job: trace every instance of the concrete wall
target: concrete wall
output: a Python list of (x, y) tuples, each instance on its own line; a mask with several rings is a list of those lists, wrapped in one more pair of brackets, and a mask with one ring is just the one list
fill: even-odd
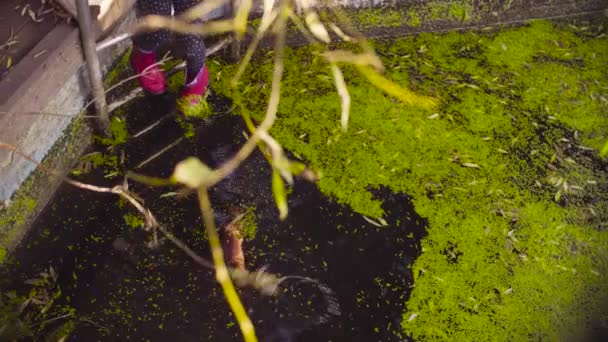
[[(33, 54), (44, 52), (45, 56), (37, 60), (28, 55), (14, 68), (0, 84), (0, 141), (17, 146), (20, 150), (40, 162), (52, 146), (61, 136), (63, 131), (76, 115), (80, 112), (88, 97), (88, 81), (80, 50), (78, 29), (63, 24), (52, 32), (33, 50)], [(35, 168), (34, 164), (26, 159), (6, 150), (0, 150), (0, 200), (4, 201), (9, 200), (17, 188)], [(102, 64), (108, 67), (125, 45), (106, 50), (101, 56)]]
[[(63, 23), (49, 33), (32, 51), (20, 61), (0, 83), (0, 142), (14, 146), (48, 169), (66, 172), (78, 159), (90, 142), (91, 133), (90, 124), (83, 119), (75, 119), (89, 99), (90, 90), (79, 41), (79, 29)], [(37, 214), (46, 204), (62, 180), (58, 177), (53, 177), (42, 168), (37, 168), (33, 162), (16, 153), (0, 148), (0, 263), (4, 253), (13, 249), (18, 243)], [(127, 46), (126, 42), (103, 51), (99, 58), (106, 71)]]

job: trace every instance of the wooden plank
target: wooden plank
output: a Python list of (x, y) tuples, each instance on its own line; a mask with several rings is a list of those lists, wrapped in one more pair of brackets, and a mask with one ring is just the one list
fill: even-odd
[[(78, 30), (70, 25), (60, 24), (33, 48), (31, 49), (31, 53), (24, 57), (19, 64), (14, 67), (0, 83), (0, 104), (7, 105), (12, 95), (27, 92), (32, 92), (38, 96), (53, 95), (69, 75), (73, 74), (74, 70), (83, 62), (80, 54)], [(53, 77), (44, 79), (39, 79), (43, 73)], [(76, 67), (64, 67), (74, 62)], [(69, 49), (64, 49), (69, 45)]]
[(5, 77), (10, 66), (16, 65), (25, 55), (29, 53), (34, 46), (49, 32), (57, 25), (58, 20), (54, 15), (48, 14), (42, 18), (42, 22), (36, 22), (27, 15), (21, 15), (21, 10), (25, 4), (29, 3), (36, 4), (31, 8), (36, 12), (40, 7), (40, 3), (32, 1), (11, 0), (0, 2), (0, 44), (5, 44), (11, 38), (18, 43), (13, 45), (6, 47), (0, 51), (0, 79)]

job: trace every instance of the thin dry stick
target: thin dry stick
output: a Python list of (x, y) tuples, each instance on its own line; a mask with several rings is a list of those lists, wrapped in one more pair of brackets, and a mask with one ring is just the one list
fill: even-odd
[(330, 10), (335, 16), (338, 20), (339, 23), (344, 25), (349, 34), (362, 49), (364, 53), (375, 55), (375, 51), (373, 47), (369, 42), (367, 38), (355, 28), (355, 26), (343, 9), (338, 6), (328, 6)]
[(132, 34), (144, 32), (155, 31), (161, 29), (169, 30), (173, 32), (185, 34), (197, 34), (205, 36), (233, 32), (235, 28), (234, 20), (217, 20), (201, 24), (199, 23), (190, 23), (181, 19), (157, 15), (149, 15), (142, 18), (140, 22), (136, 24), (130, 32)]
[[(143, 93), (143, 89), (139, 86), (134, 89), (128, 94), (124, 97), (110, 104), (108, 107), (109, 112), (111, 112), (134, 99), (142, 93)], [(233, 39), (229, 37), (222, 40), (213, 46), (209, 48), (206, 52), (206, 56), (208, 57), (218, 52)], [(146, 74), (147, 70), (153, 66), (149, 66), (142, 73), (135, 75), (131, 76), (121, 81), (109, 88), (106, 92), (108, 92), (113, 89), (126, 82), (133, 79)], [(184, 62), (178, 64), (172, 68), (168, 72), (169, 76), (186, 67)], [(153, 65), (154, 66), (161, 64), (169, 59), (168, 58), (162, 60), (158, 62)]]
[(290, 17), (291, 21), (295, 24), (296, 28), (305, 38), (309, 43), (310, 44), (316, 44), (317, 42), (315, 39), (307, 29), (302, 21), (295, 13), (291, 12), (290, 13)]
[(108, 110), (110, 113), (127, 103), (134, 99), (143, 93), (143, 89), (140, 87), (136, 87), (138, 88), (135, 88), (125, 96), (120, 99), (115, 101), (108, 105)]
[(187, 255), (200, 265), (211, 270), (215, 269), (213, 263), (204, 258), (203, 258), (187, 246), (187, 245), (177, 238), (171, 233), (165, 229), (161, 225), (156, 228), (170, 241), (177, 247), (183, 251)]
[[(256, 34), (251, 42), (248, 47), (245, 55), (239, 64), (238, 69), (231, 82), (234, 87), (247, 67), (259, 43), (264, 36), (267, 31), (272, 25), (276, 19), (278, 15), (278, 11), (276, 10), (272, 11), (271, 9), (264, 8), (264, 12), (260, 26), (256, 32)], [(266, 2), (264, 6), (268, 6)]]
[(228, 0), (207, 0), (193, 7), (192, 7), (183, 14), (181, 16), (184, 20), (189, 21), (199, 20), (200, 19), (205, 20), (212, 12), (225, 6)]
[(66, 314), (62, 315), (49, 319), (43, 321), (32, 325), (29, 327), (32, 328), (50, 323), (65, 318), (72, 316), (74, 314), (68, 313), (70, 314)]
[(161, 60), (145, 68), (141, 73), (130, 76), (118, 82), (107, 89), (106, 92), (107, 93), (112, 90), (124, 84), (129, 81), (140, 77), (141, 76), (145, 76), (149, 74), (152, 70), (152, 68), (154, 68), (158, 66), (161, 66), (168, 61), (172, 59), (172, 57), (166, 56), (164, 56)]
[[(20, 112), (10, 111), (12, 112), (4, 111), (0, 111), (0, 114), (8, 114), (29, 115), (36, 115), (57, 117), (74, 118), (76, 117), (76, 115), (48, 112)], [(82, 115), (81, 118), (98, 118), (98, 116), (94, 115)]]
[[(246, 30), (247, 24), (247, 20), (253, 6), (253, 0), (241, 0), (237, 2), (238, 6), (234, 19), (234, 27), (233, 29), (237, 35), (239, 39), (242, 37)], [(283, 1), (282, 5), (286, 2), (288, 1)]]
[(160, 225), (158, 221), (152, 212), (141, 204), (139, 200), (122, 186), (116, 186), (112, 188), (102, 187), (84, 183), (67, 178), (64, 181), (74, 186), (84, 190), (103, 193), (113, 193), (128, 201), (139, 213), (143, 215), (148, 229), (157, 229), (170, 241), (187, 255), (191, 257), (195, 262), (202, 266), (211, 270), (215, 269), (213, 263), (200, 256), (175, 236)]
[[(220, 0), (218, 1), (214, 0), (209, 2), (206, 1), (192, 8), (181, 16), (182, 19), (187, 22), (204, 16), (219, 8), (225, 4), (227, 0)], [(97, 44), (96, 49), (98, 52), (102, 50), (117, 44), (125, 40), (130, 38), (139, 32), (132, 26), (127, 29), (127, 31), (108, 38), (104, 40)]]
[(350, 109), (351, 100), (346, 84), (344, 80), (343, 75), (339, 67), (334, 63), (330, 63), (331, 68), (334, 78), (336, 88), (341, 99), (341, 106), (342, 110), (341, 117), (341, 126), (343, 131), (346, 132), (348, 128), (349, 115)]
[(131, 33), (127, 32), (125, 33), (121, 33), (117, 35), (104, 40), (96, 45), (96, 51), (98, 52), (102, 51), (102, 50), (117, 44), (123, 41), (124, 40), (129, 39), (132, 35)]
[(173, 116), (173, 112), (170, 113), (165, 115), (156, 121), (131, 136), (130, 139), (135, 139), (145, 134), (162, 123), (168, 119)]
[(37, 166), (43, 171), (49, 174), (55, 176), (60, 175), (62, 174), (58, 171), (50, 169), (45, 166), (41, 164), (32, 157), (20, 151), (17, 147), (17, 146), (6, 143), (4, 143), (0, 141), (0, 149), (4, 149), (9, 151), (13, 154), (16, 154), (21, 156), (27, 160), (31, 162)]
[[(152, 71), (152, 69), (163, 64), (171, 59), (171, 57), (165, 56), (159, 61), (145, 68), (141, 73), (130, 76), (120, 81), (108, 88), (105, 92), (105, 94), (118, 87), (132, 80), (146, 75)], [(116, 101), (112, 103), (108, 106), (108, 111), (111, 112), (125, 103), (129, 100), (135, 97), (144, 90), (140, 87), (137, 87), (126, 96), (127, 100), (123, 99)], [(93, 99), (83, 107), (86, 108), (96, 99)]]
[(6, 143), (0, 142), (0, 148), (8, 150), (21, 156), (36, 165), (44, 172), (50, 175), (60, 177), (66, 182), (71, 185), (84, 190), (101, 193), (112, 193), (120, 196), (134, 206), (136, 210), (144, 216), (148, 228), (157, 228), (173, 243), (202, 266), (213, 269), (213, 264), (207, 260), (199, 256), (182, 242), (160, 226), (156, 218), (151, 211), (143, 206), (139, 200), (127, 190), (125, 186), (116, 186), (112, 188), (98, 186), (77, 181), (63, 175), (60, 171), (49, 168), (41, 164), (32, 157), (27, 154), (20, 151), (16, 146)]
[(166, 29), (181, 33), (192, 33), (204, 35), (226, 33), (233, 30), (232, 20), (222, 20), (221, 23), (216, 21), (206, 25), (202, 28), (200, 24), (190, 24), (182, 20), (169, 18), (161, 16), (152, 15), (143, 18), (140, 22), (127, 29), (127, 31), (114, 36), (112, 36), (96, 45), (96, 51), (100, 51), (117, 44), (125, 40), (130, 38), (139, 33), (162, 29)]
[(238, 295), (230, 277), (230, 274), (225, 264), (222, 248), (215, 224), (213, 211), (211, 206), (207, 189), (201, 186), (198, 190), (199, 205), (202, 214), (211, 249), (213, 262), (215, 266), (216, 278), (223, 290), (225, 296), (236, 318), (239, 325), (245, 341), (249, 342), (253, 342), (257, 341), (254, 327)]
[(138, 169), (144, 166), (157, 158), (166, 152), (179, 144), (183, 141), (184, 141), (184, 137), (181, 137), (177, 139), (172, 143), (166, 146), (159, 151), (148, 158), (142, 162), (135, 166), (135, 169)]

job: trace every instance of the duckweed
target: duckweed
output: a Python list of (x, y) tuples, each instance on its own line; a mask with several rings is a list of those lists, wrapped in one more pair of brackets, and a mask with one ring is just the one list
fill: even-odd
[[(417, 213), (429, 220), (428, 235), (423, 241), (423, 253), (411, 268), (415, 281), (402, 322), (403, 332), (420, 341), (458, 340), (463, 341), (580, 340), (597, 317), (602, 317), (601, 306), (608, 299), (606, 218), (608, 178), (598, 151), (608, 138), (608, 70), (608, 40), (601, 26), (578, 27), (537, 21), (524, 26), (482, 33), (423, 34), (387, 42), (376, 41), (390, 78), (418, 92), (443, 99), (438, 110), (431, 112), (405, 106), (372, 87), (347, 67), (343, 68), (352, 100), (349, 132), (340, 131), (340, 100), (334, 89), (330, 71), (314, 46), (287, 51), (278, 120), (271, 132), (282, 145), (323, 175), (318, 184), (320, 190), (368, 217), (382, 217), (381, 203), (369, 190), (382, 187), (412, 195)], [(232, 99), (236, 109), (261, 121), (270, 90), (271, 58), (259, 55), (236, 90), (230, 86), (230, 75), (236, 71), (234, 65), (221, 66), (223, 76), (212, 84), (215, 92)], [(448, 10), (458, 17), (461, 11)]]

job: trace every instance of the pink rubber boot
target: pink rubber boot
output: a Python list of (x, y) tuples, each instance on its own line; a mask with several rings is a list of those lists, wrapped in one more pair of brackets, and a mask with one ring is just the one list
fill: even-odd
[(180, 94), (180, 100), (184, 101), (185, 100), (190, 104), (195, 106), (199, 104), (204, 98), (209, 82), (210, 77), (209, 72), (206, 66), (203, 66), (194, 80), (190, 83), (186, 85)]
[(155, 52), (144, 52), (135, 47), (134, 46), (130, 59), (131, 65), (135, 72), (139, 75), (138, 79), (142, 88), (147, 92), (153, 95), (159, 95), (165, 93), (167, 90), (167, 84), (163, 70), (160, 67), (157, 63), (156, 54)]

